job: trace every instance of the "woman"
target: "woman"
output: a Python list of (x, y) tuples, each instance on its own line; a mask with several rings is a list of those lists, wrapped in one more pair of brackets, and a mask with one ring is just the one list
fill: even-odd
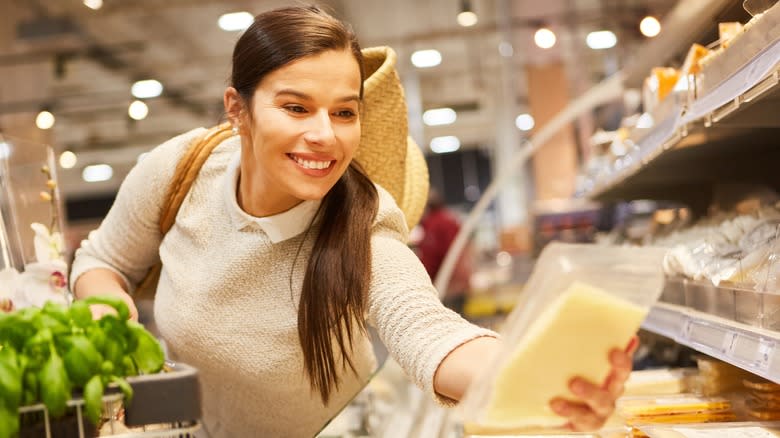
[[(196, 129), (158, 146), (130, 172), (105, 220), (76, 253), (71, 280), (77, 298), (106, 293), (121, 297), (135, 310), (130, 293), (156, 260), (164, 265), (156, 293), (155, 320), (173, 358), (199, 368), (203, 390), (204, 423), (210, 436), (311, 436), (365, 384), (375, 364), (365, 329), (366, 321), (375, 326), (386, 346), (415, 382), (443, 403), (452, 404), (461, 397), (469, 382), (498, 344), (492, 332), (471, 325), (440, 305), (425, 269), (405, 244), (407, 229), (404, 216), (389, 193), (371, 181), (353, 158), (361, 141), (361, 118), (372, 108), (362, 108), (364, 71), (361, 52), (354, 35), (345, 25), (315, 7), (279, 9), (259, 15), (235, 45), (231, 83), (224, 94), (225, 111), (236, 135), (219, 144), (202, 167), (169, 232), (163, 237), (158, 230), (164, 194), (185, 147), (205, 130)], [(611, 384), (602, 387), (580, 380), (572, 387), (583, 402), (553, 401), (553, 409), (570, 419), (573, 429), (598, 428), (610, 412), (631, 367), (628, 353), (614, 351)], [(375, 142), (372, 147), (387, 155), (407, 144)], [(395, 129), (405, 140), (405, 119)], [(367, 128), (363, 138), (377, 134)]]

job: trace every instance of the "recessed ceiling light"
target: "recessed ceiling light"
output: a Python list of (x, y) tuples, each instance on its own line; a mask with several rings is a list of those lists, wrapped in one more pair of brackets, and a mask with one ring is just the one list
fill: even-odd
[(455, 122), (457, 118), (457, 113), (453, 109), (449, 108), (437, 108), (428, 110), (423, 113), (423, 120), (426, 125), (431, 126), (447, 125), (451, 124)]
[(243, 12), (226, 13), (219, 17), (218, 22), (218, 26), (225, 31), (242, 31), (248, 28), (254, 20), (254, 18), (249, 12), (241, 11)]
[(100, 9), (103, 5), (103, 0), (83, 0), (83, 4), (89, 8), (95, 10), (96, 10)]
[(139, 100), (135, 100), (129, 105), (128, 110), (128, 114), (132, 119), (137, 120), (142, 120), (146, 118), (148, 114), (149, 110), (147, 104)]
[(67, 169), (73, 168), (77, 163), (77, 157), (75, 153), (71, 151), (64, 151), (59, 158), (59, 163), (62, 168)]
[(640, 30), (643, 35), (650, 38), (657, 36), (661, 30), (661, 25), (659, 21), (655, 17), (651, 16), (646, 16), (641, 20), (640, 25)]
[(106, 181), (111, 179), (113, 175), (113, 170), (111, 166), (107, 164), (97, 164), (95, 165), (90, 165), (85, 167), (82, 172), (82, 177), (85, 182), (99, 182)]
[(53, 127), (55, 123), (55, 118), (53, 114), (46, 110), (42, 110), (36, 117), (36, 126), (40, 129), (47, 130)]
[(413, 53), (411, 57), (411, 61), (414, 66), (420, 68), (427, 68), (436, 66), (441, 63), (442, 59), (440, 52), (434, 49), (429, 49), (427, 50), (420, 50)]
[(158, 96), (162, 93), (163, 89), (163, 85), (159, 81), (152, 79), (146, 80), (141, 80), (134, 83), (131, 88), (131, 94), (135, 97), (141, 99), (149, 98), (153, 98)]
[(547, 28), (540, 28), (535, 32), (534, 37), (535, 44), (539, 47), (543, 49), (547, 49), (552, 48), (555, 44), (557, 40), (555, 33), (551, 30)]
[(603, 49), (608, 49), (614, 47), (617, 43), (617, 39), (616, 35), (612, 32), (607, 30), (602, 30), (589, 33), (586, 38), (586, 42), (588, 46), (592, 49), (596, 50)]
[(515, 124), (517, 128), (523, 131), (529, 131), (534, 128), (535, 124), (534, 118), (529, 114), (521, 114), (515, 119)]
[(430, 148), (432, 152), (439, 153), (445, 153), (457, 151), (460, 147), (460, 142), (457, 136), (443, 136), (441, 137), (435, 137), (431, 140), (430, 144)]

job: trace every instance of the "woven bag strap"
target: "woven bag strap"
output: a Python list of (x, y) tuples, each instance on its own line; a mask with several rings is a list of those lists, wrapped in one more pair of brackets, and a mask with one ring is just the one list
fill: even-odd
[(190, 189), (200, 170), (214, 148), (232, 135), (231, 126), (228, 122), (209, 129), (204, 136), (198, 138), (189, 145), (184, 155), (178, 162), (172, 179), (167, 191), (160, 221), (160, 230), (163, 236), (169, 231), (173, 224), (183, 201)]

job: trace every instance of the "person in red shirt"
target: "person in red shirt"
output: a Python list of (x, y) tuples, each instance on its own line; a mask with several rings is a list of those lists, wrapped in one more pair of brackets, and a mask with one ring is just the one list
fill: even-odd
[[(420, 222), (423, 235), (418, 245), (418, 251), (420, 258), (433, 282), (436, 278), (445, 256), (460, 228), (460, 222), (453, 212), (446, 208), (442, 196), (434, 189), (430, 189), (429, 196), (424, 215)], [(463, 309), (468, 292), (471, 273), (471, 258), (467, 246), (459, 258), (449, 283), (443, 302), (446, 306), (459, 313), (463, 314)]]

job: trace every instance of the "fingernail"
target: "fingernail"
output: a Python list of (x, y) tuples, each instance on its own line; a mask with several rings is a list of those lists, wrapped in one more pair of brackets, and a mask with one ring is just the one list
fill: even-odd
[(555, 400), (550, 403), (551, 408), (555, 411), (559, 412), (563, 411), (565, 406), (564, 402), (561, 400)]
[(582, 381), (578, 380), (574, 380), (571, 384), (571, 388), (574, 393), (578, 395), (585, 391), (585, 387)]

